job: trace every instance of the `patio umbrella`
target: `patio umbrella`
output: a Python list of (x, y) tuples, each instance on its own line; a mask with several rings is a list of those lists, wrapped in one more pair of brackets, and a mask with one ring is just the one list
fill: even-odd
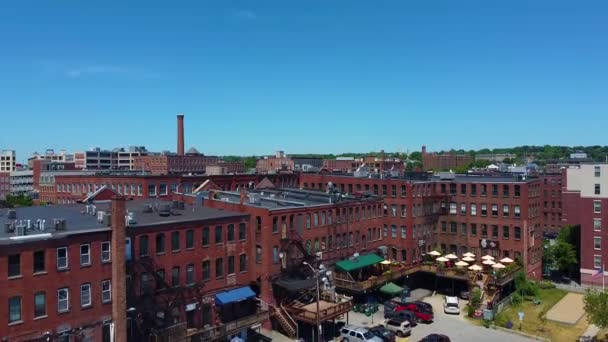
[(403, 288), (391, 282), (389, 282), (383, 286), (379, 289), (382, 293), (393, 296), (400, 294), (403, 290)]
[(478, 265), (474, 264), (476, 265), (473, 265), (467, 268), (470, 270), (475, 271), (481, 271), (482, 269), (482, 267)]
[(475, 256), (476, 255), (470, 252), (466, 252), (468, 253), (464, 253), (463, 256), (466, 257), (474, 258)]
[(468, 263), (464, 261), (459, 261), (454, 264), (457, 266), (461, 267), (465, 266), (468, 266)]
[(457, 259), (459, 258), (455, 255), (453, 254), (452, 254), (445, 255), (445, 258), (450, 259)]
[(469, 256), (465, 256), (465, 257), (461, 259), (466, 262), (471, 262), (476, 260), (474, 258)]
[(485, 259), (482, 263), (485, 265), (492, 265), (497, 264), (493, 261), (488, 259), (486, 261)]
[(491, 266), (496, 269), (501, 269), (507, 267), (500, 263), (495, 263), (495, 264)]
[(450, 260), (445, 257), (437, 257), (439, 258), (435, 259), (436, 261), (445, 262), (449, 261)]
[(513, 260), (507, 257), (504, 258), (499, 261), (502, 263), (511, 263), (515, 260)]
[(434, 250), (428, 253), (428, 254), (432, 256), (439, 256), (442, 254), (439, 252)]
[(496, 259), (492, 256), (490, 255), (486, 255), (482, 257), (482, 259), (487, 260), (492, 260)]

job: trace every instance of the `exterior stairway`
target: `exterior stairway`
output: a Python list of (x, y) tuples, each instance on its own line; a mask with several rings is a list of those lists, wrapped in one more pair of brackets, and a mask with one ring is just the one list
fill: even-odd
[(297, 334), (297, 323), (293, 319), (282, 306), (271, 306), (272, 310), (272, 315), (278, 322), (288, 336), (292, 338), (295, 338)]

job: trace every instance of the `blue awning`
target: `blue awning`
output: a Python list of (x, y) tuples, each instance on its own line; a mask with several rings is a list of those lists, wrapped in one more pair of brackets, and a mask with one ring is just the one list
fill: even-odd
[(216, 305), (223, 305), (248, 299), (253, 298), (256, 296), (255, 294), (249, 286), (247, 286), (216, 294), (215, 297)]

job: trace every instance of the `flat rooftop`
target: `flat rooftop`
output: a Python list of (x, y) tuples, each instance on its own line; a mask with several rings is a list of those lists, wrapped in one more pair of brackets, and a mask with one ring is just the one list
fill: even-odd
[(418, 183), (441, 182), (472, 183), (520, 183), (531, 182), (537, 179), (533, 177), (526, 177), (523, 180), (519, 175), (511, 173), (496, 173), (491, 175), (489, 174), (453, 174), (451, 178), (443, 178), (438, 174), (431, 174), (423, 172), (412, 172), (397, 176), (393, 176), (381, 178), (378, 175), (374, 174), (368, 177), (356, 177), (351, 173), (331, 173), (326, 176), (333, 177), (338, 177), (364, 179), (376, 180), (385, 179), (389, 179), (399, 181), (406, 181), (414, 184)]
[[(325, 192), (295, 188), (280, 188), (276, 189), (272, 189), (254, 190), (247, 192), (247, 197), (244, 202), (245, 205), (275, 210), (289, 208), (308, 207), (326, 205), (334, 203), (341, 203), (351, 201), (374, 201), (380, 198), (372, 195), (364, 196), (360, 196), (340, 194), (331, 195)], [(238, 204), (241, 196), (239, 192), (217, 191), (217, 195), (216, 200), (221, 201)]]
[[(79, 204), (44, 206), (37, 206), (16, 208), (16, 220), (8, 219), (8, 209), (0, 209), (0, 244), (18, 243), (45, 239), (60, 238), (72, 235), (111, 230), (109, 226), (102, 221), (103, 213), (111, 214), (111, 203), (106, 201), (89, 204)], [(147, 200), (126, 201), (127, 212), (134, 212), (135, 221), (129, 224), (130, 228), (157, 226), (185, 222), (196, 222), (217, 219), (247, 217), (246, 214), (200, 206), (184, 205), (184, 209), (172, 209), (161, 216), (158, 211), (164, 206), (170, 208), (174, 202), (151, 199)], [(65, 220), (65, 230), (56, 230), (54, 222), (59, 219)], [(18, 225), (24, 226), (25, 235), (18, 235)], [(14, 232), (7, 232), (7, 224), (15, 228)], [(39, 227), (39, 222), (44, 222), (44, 230)], [(28, 220), (30, 221), (30, 229), (26, 228)], [(147, 208), (152, 208), (151, 213)], [(95, 211), (93, 215), (93, 206)]]

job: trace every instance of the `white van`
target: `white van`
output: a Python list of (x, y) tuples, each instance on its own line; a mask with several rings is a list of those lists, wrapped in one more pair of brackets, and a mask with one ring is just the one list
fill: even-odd
[(401, 318), (394, 318), (385, 321), (384, 324), (385, 328), (389, 330), (394, 332), (399, 337), (403, 337), (411, 335), (411, 327), (410, 323), (407, 319)]
[(456, 315), (460, 314), (459, 301), (458, 297), (454, 296), (447, 296), (445, 297), (444, 306), (444, 313), (449, 314), (456, 314)]

